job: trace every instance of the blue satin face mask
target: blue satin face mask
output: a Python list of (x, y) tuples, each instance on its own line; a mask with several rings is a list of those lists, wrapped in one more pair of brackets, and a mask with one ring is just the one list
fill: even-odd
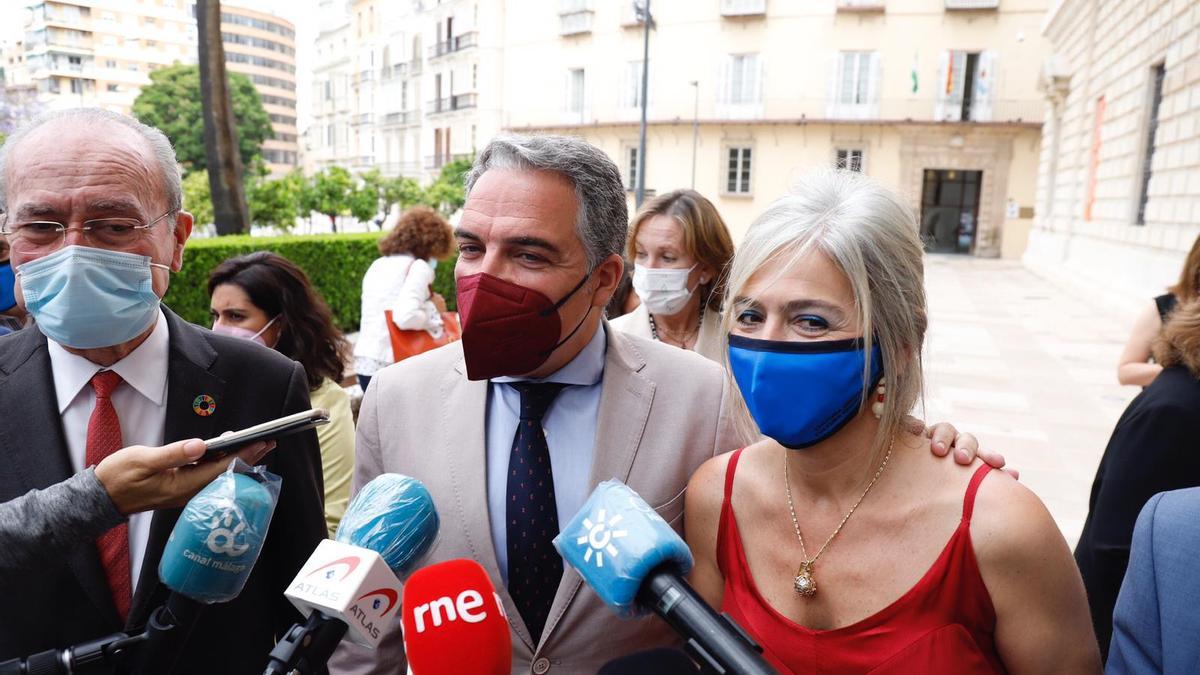
[[(862, 375), (866, 356), (862, 339), (808, 342), (772, 341), (729, 335), (729, 354), (731, 370), (751, 415), (762, 433), (791, 449), (807, 448), (827, 439), (847, 424), (859, 411), (864, 390)], [(879, 347), (874, 346), (871, 359), (871, 383), (877, 383), (882, 373), (882, 359)]]
[(146, 330), (156, 318), (160, 301), (153, 289), (151, 267), (170, 268), (150, 261), (147, 256), (76, 245), (71, 245), (44, 257), (21, 265), (17, 271), (26, 306), (42, 333), (62, 345), (79, 349), (89, 349), (118, 345), (133, 339)]

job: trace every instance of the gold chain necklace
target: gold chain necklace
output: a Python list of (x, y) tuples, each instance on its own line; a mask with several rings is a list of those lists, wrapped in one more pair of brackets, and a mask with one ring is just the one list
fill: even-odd
[(662, 338), (669, 338), (676, 343), (676, 346), (686, 349), (687, 342), (697, 336), (702, 329), (705, 305), (702, 303), (700, 307), (699, 319), (697, 327), (691, 331), (687, 332), (682, 338), (678, 338), (673, 334), (668, 331), (663, 330), (661, 335), (652, 314), (649, 315), (651, 334), (653, 340), (671, 344), (671, 342)]
[(816, 595), (817, 587), (814, 577), (814, 564), (850, 518), (882, 474), (889, 461), (895, 441), (894, 436), (882, 463), (872, 479), (856, 502), (847, 513), (813, 558), (808, 559), (795, 511), (788, 475), (788, 460), (790, 452), (785, 449), (784, 458), (784, 478), (789, 509), (795, 532), (801, 548), (802, 559), (794, 579), (793, 589), (802, 597), (808, 598)]

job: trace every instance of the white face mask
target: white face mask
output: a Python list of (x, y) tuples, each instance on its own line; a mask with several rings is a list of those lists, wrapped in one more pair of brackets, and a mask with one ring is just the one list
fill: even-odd
[(650, 313), (669, 316), (679, 313), (685, 307), (695, 290), (687, 287), (689, 275), (696, 265), (686, 269), (660, 268), (650, 268), (635, 264), (632, 280), (633, 288)]

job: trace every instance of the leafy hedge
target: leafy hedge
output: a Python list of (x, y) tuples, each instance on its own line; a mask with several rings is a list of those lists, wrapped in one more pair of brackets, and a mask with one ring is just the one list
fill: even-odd
[[(242, 235), (190, 240), (185, 249), (183, 269), (174, 275), (164, 302), (184, 319), (200, 325), (210, 325), (207, 282), (210, 271), (226, 259), (262, 250), (269, 250), (289, 259), (305, 270), (332, 310), (336, 324), (345, 331), (357, 330), (360, 320), (361, 282), (369, 266), (379, 255), (377, 244), (383, 233), (368, 233), (320, 235), (290, 235), (275, 237), (256, 237)], [(449, 309), (455, 310), (455, 295), (453, 275), (454, 259), (438, 263), (434, 288), (446, 298)]]

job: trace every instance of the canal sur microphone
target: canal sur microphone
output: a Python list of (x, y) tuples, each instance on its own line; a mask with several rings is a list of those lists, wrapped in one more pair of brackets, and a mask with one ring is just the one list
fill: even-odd
[(337, 530), (336, 539), (322, 541), (289, 586), (284, 595), (307, 617), (305, 623), (293, 625), (272, 651), (265, 674), (320, 672), (347, 631), (352, 641), (371, 648), (377, 647), (399, 608), (402, 588), (398, 578), (411, 571), (431, 547), (438, 533), (439, 520), (430, 492), (420, 480), (398, 474), (382, 474), (363, 487), (352, 501)]
[(503, 604), (485, 570), (474, 560), (456, 559), (429, 566), (414, 572), (404, 585), (402, 617), (405, 651), (412, 675), (455, 675), (462, 672), (480, 675), (508, 675), (512, 669), (511, 635)]
[(582, 508), (553, 541), (558, 551), (605, 603), (623, 617), (636, 617), (653, 611), (684, 639), (689, 652), (700, 664), (716, 673), (758, 674), (775, 672), (762, 658), (755, 643), (729, 617), (717, 614), (682, 578), (693, 566), (693, 558), (686, 544), (665, 521), (634, 491), (619, 481), (611, 480), (599, 484)]

